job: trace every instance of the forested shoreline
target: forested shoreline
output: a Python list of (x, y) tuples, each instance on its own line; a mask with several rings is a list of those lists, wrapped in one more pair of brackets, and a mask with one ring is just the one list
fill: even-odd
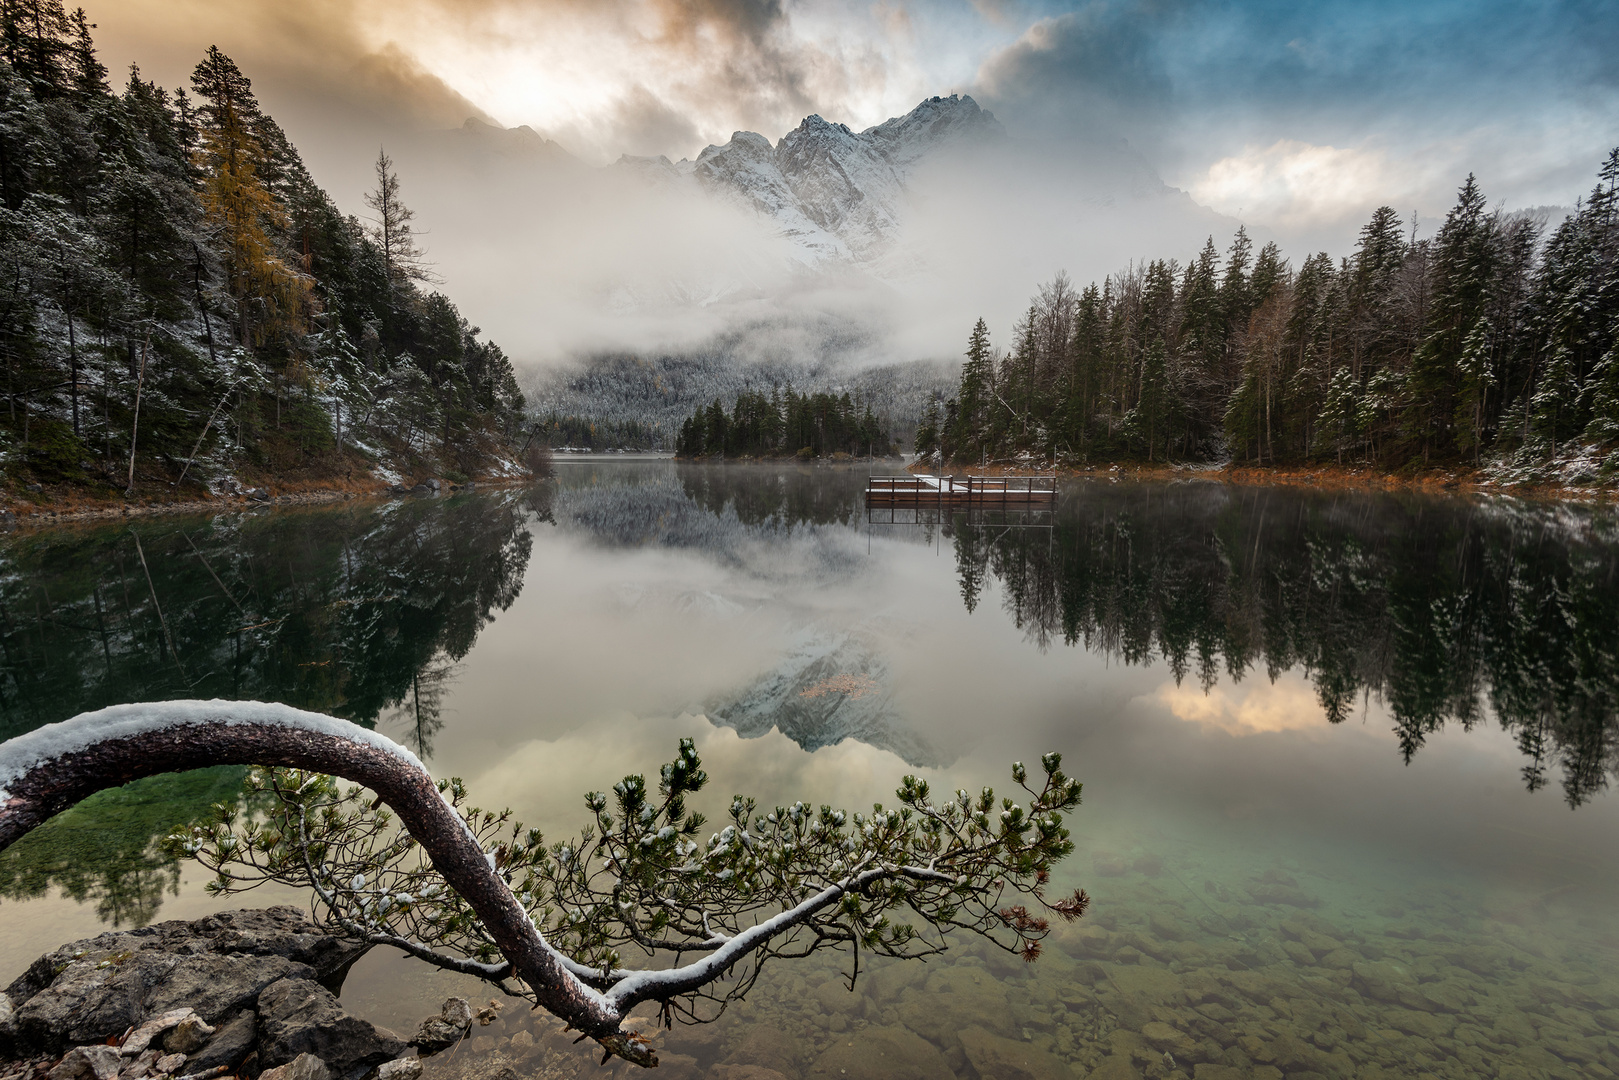
[(700, 407), (682, 424), (675, 446), (677, 458), (759, 458), (792, 457), (809, 459), (840, 454), (853, 457), (886, 457), (894, 454), (893, 438), (874, 414), (869, 402), (856, 402), (849, 393), (821, 392), (800, 395), (789, 385), (784, 392), (774, 387), (769, 395), (750, 390), (739, 394), (729, 415), (718, 398), (706, 407)]
[(1314, 254), (1295, 269), (1272, 242), (1257, 251), (1241, 228), (1223, 258), (1211, 238), (1190, 264), (1162, 259), (1141, 263), (1079, 291), (1064, 273), (1042, 287), (1014, 329), (1009, 350), (996, 349), (982, 318), (972, 330), (956, 395), (930, 407), (918, 430), (915, 450), (939, 464), (1013, 463), (1082, 466), (1100, 462), (1230, 462), (1235, 465), (1368, 465), (1395, 471), (1444, 466), (1486, 468), (1509, 480), (1607, 481), (1619, 468), (1619, 149), (1604, 162), (1592, 194), (1548, 233), (1536, 217), (1492, 212), (1472, 175), (1436, 234), (1423, 239), (1388, 206), (1375, 211), (1350, 258)]
[(267, 481), (396, 480), (435, 471), (455, 479), (511, 467), (522, 433), (523, 400), (509, 360), (440, 293), (416, 240), (391, 160), (379, 152), (371, 221), (343, 214), (312, 178), (286, 134), (258, 104), (247, 76), (218, 48), (209, 48), (190, 78), (190, 90), (161, 88), (132, 66), (121, 90), (112, 89), (82, 9), (67, 13), (59, 0), (6, 0), (0, 7), (0, 352), (4, 353), (6, 407), (0, 414), (0, 475), (13, 491), (63, 490), (164, 497)]

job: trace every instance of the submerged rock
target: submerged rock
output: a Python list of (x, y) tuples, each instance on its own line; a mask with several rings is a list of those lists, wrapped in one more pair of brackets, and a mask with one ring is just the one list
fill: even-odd
[(470, 1031), (473, 1017), (470, 1003), (467, 998), (453, 997), (444, 1001), (439, 1015), (427, 1019), (422, 1022), (412, 1042), (422, 1053), (437, 1053), (461, 1041)]
[(998, 1080), (1073, 1080), (1076, 1076), (1074, 1070), (1046, 1051), (1026, 1041), (1022, 1042), (995, 1035), (976, 1025), (960, 1033), (960, 1041), (967, 1058), (981, 1077), (993, 1076)]
[[(912, 1032), (899, 1028), (868, 1028), (856, 1038), (839, 1038), (819, 1057), (809, 1074), (812, 1078), (831, 1077), (841, 1080), (955, 1080), (955, 1075), (938, 1049)], [(1010, 1075), (1004, 1080), (1016, 1080)]]

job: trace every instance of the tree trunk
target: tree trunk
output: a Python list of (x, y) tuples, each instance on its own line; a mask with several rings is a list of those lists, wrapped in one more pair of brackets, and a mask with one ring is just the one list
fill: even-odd
[(626, 1007), (582, 982), (542, 936), (490, 862), (459, 814), (442, 798), (432, 777), (407, 750), (354, 724), (277, 704), (215, 701), (116, 706), (39, 729), (0, 746), (0, 851), (51, 817), (96, 792), (151, 775), (229, 764), (293, 767), (342, 777), (374, 790), (431, 857), (436, 870), (468, 902), (516, 974), (534, 991), (538, 1004), (596, 1040), (609, 1052), (647, 1067), (658, 1059), (639, 1036), (619, 1030)]
[(133, 491), (133, 485), (137, 445), (139, 412), (149, 345), (149, 341), (142, 346), (141, 357), (132, 419), (131, 442), (126, 495)]

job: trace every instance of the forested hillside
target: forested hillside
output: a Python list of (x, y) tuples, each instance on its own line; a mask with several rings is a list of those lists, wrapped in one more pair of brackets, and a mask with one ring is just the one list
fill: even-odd
[(510, 460), (524, 405), (510, 363), (432, 284), (391, 161), (379, 153), (370, 223), (342, 214), (311, 177), (282, 129), (260, 108), (246, 74), (214, 47), (200, 60), (186, 89), (165, 90), (132, 69), (116, 89), (110, 84), (82, 10), (66, 13), (59, 0), (5, 0), (0, 11), (0, 338), (7, 402), (0, 419), (0, 464), (6, 487), (56, 485), (151, 495), (252, 482), (401, 477), (414, 472), (479, 473)]
[(956, 364), (922, 360), (855, 368), (846, 356), (870, 352), (873, 342), (813, 323), (804, 326), (767, 328), (783, 338), (807, 337), (810, 345), (790, 351), (806, 354), (800, 359), (753, 357), (755, 343), (740, 333), (720, 337), (703, 348), (642, 356), (621, 354), (598, 356), (574, 368), (548, 372), (529, 387), (531, 400), (553, 447), (673, 449), (683, 424), (698, 410), (707, 410), (717, 398), (729, 410), (743, 394), (795, 391), (801, 394), (849, 395), (860, 413), (869, 408), (882, 434), (908, 444), (926, 403), (948, 392), (955, 380)]
[(1488, 212), (1485, 195), (1470, 176), (1435, 236), (1419, 238), (1392, 208), (1380, 208), (1363, 229), (1353, 256), (1336, 261), (1323, 252), (1294, 267), (1272, 243), (1257, 251), (1241, 229), (1222, 258), (1212, 239), (1189, 265), (1163, 259), (1140, 264), (1079, 291), (1063, 274), (1042, 288), (1013, 332), (1008, 351), (995, 349), (982, 319), (973, 327), (955, 396), (930, 408), (917, 434), (917, 450), (959, 463), (1032, 458), (1079, 464), (1113, 460), (1222, 460), (1254, 464), (1367, 463), (1380, 467), (1489, 466), (1508, 479), (1590, 480), (1619, 471), (1619, 162), (1618, 149), (1610, 155), (1590, 196), (1548, 235), (1535, 217)]

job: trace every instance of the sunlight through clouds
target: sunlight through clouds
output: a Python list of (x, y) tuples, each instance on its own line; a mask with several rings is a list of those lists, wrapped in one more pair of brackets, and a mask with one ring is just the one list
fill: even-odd
[(1394, 162), (1382, 148), (1342, 148), (1283, 138), (1266, 147), (1248, 147), (1241, 153), (1219, 159), (1188, 186), (1193, 198), (1217, 211), (1248, 220), (1260, 220), (1291, 227), (1365, 216), (1370, 209), (1396, 199), (1410, 188), (1410, 162)]

